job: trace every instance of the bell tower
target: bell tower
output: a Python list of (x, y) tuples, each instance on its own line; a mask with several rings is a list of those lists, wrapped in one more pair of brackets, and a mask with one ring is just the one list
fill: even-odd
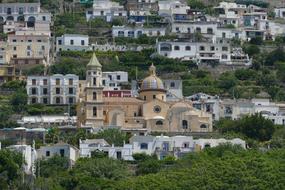
[(103, 114), (103, 88), (104, 88), (102, 84), (102, 66), (99, 62), (97, 58), (95, 53), (93, 53), (92, 57), (88, 64), (87, 65), (86, 77), (85, 98), (85, 124), (88, 125), (96, 127), (102, 127), (104, 123)]

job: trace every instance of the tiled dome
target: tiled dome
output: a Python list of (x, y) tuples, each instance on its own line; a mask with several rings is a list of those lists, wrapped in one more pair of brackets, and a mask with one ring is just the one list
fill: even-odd
[(141, 90), (145, 90), (158, 89), (164, 89), (164, 86), (162, 80), (158, 77), (156, 75), (156, 69), (154, 65), (152, 64), (149, 69), (150, 73), (150, 76), (146, 77), (143, 81), (141, 86)]

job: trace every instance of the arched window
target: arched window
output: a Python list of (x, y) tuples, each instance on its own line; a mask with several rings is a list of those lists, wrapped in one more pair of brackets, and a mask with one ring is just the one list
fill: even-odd
[(208, 127), (204, 124), (203, 124), (199, 127), (202, 129), (206, 129)]
[(188, 121), (186, 120), (182, 120), (182, 128), (184, 129), (188, 129)]
[(18, 16), (17, 21), (20, 22), (24, 22), (25, 21), (25, 17), (23, 16)]
[(93, 116), (96, 117), (97, 117), (97, 107), (93, 107)]
[(210, 148), (211, 146), (211, 145), (207, 143), (207, 144), (204, 145), (204, 148)]
[(160, 126), (163, 125), (163, 121), (159, 120), (157, 122), (156, 120), (156, 125)]
[(118, 37), (124, 37), (124, 31), (118, 31)]
[(201, 28), (199, 27), (197, 27), (196, 30), (197, 33), (201, 33)]
[(186, 46), (185, 49), (186, 51), (190, 51), (191, 50), (191, 46)]
[(95, 92), (93, 92), (93, 100), (97, 100), (97, 93)]
[(174, 46), (174, 50), (178, 51), (179, 49), (180, 51), (180, 47), (178, 46)]
[(30, 16), (28, 19), (27, 26), (30, 27), (34, 27), (35, 25), (36, 18), (34, 16)]
[(213, 34), (213, 29), (211, 28), (207, 28), (207, 34)]
[(14, 21), (14, 17), (13, 16), (9, 16), (5, 19), (8, 21)]

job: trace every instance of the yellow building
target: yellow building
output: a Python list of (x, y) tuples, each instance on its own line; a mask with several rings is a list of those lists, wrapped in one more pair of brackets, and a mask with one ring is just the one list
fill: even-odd
[(82, 102), (79, 103), (78, 118), (81, 125), (85, 125), (97, 127), (107, 127), (112, 126), (119, 127), (126, 131), (168, 132), (212, 132), (212, 115), (207, 113), (205, 111), (195, 109), (190, 101), (183, 100), (174, 102), (166, 102), (166, 92), (162, 81), (156, 74), (156, 69), (154, 65), (151, 65), (149, 69), (150, 75), (143, 80), (139, 93), (139, 97), (119, 98), (121, 97), (103, 97), (102, 75), (101, 66), (94, 53), (87, 67), (87, 75), (85, 85), (82, 85), (83, 90), (81, 96)]

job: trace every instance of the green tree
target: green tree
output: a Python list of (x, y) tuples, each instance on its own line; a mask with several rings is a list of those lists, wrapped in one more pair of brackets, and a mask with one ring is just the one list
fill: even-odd
[(26, 92), (19, 90), (15, 92), (12, 96), (10, 102), (13, 107), (14, 111), (18, 112), (19, 113), (24, 111), (25, 109), (25, 107), (27, 103), (27, 96)]
[(122, 146), (125, 140), (126, 141), (129, 139), (126, 139), (126, 135), (123, 131), (122, 133), (119, 129), (107, 129), (102, 131), (101, 131), (97, 134), (94, 136), (99, 139), (100, 138), (104, 139), (110, 144), (114, 144), (116, 146)]

